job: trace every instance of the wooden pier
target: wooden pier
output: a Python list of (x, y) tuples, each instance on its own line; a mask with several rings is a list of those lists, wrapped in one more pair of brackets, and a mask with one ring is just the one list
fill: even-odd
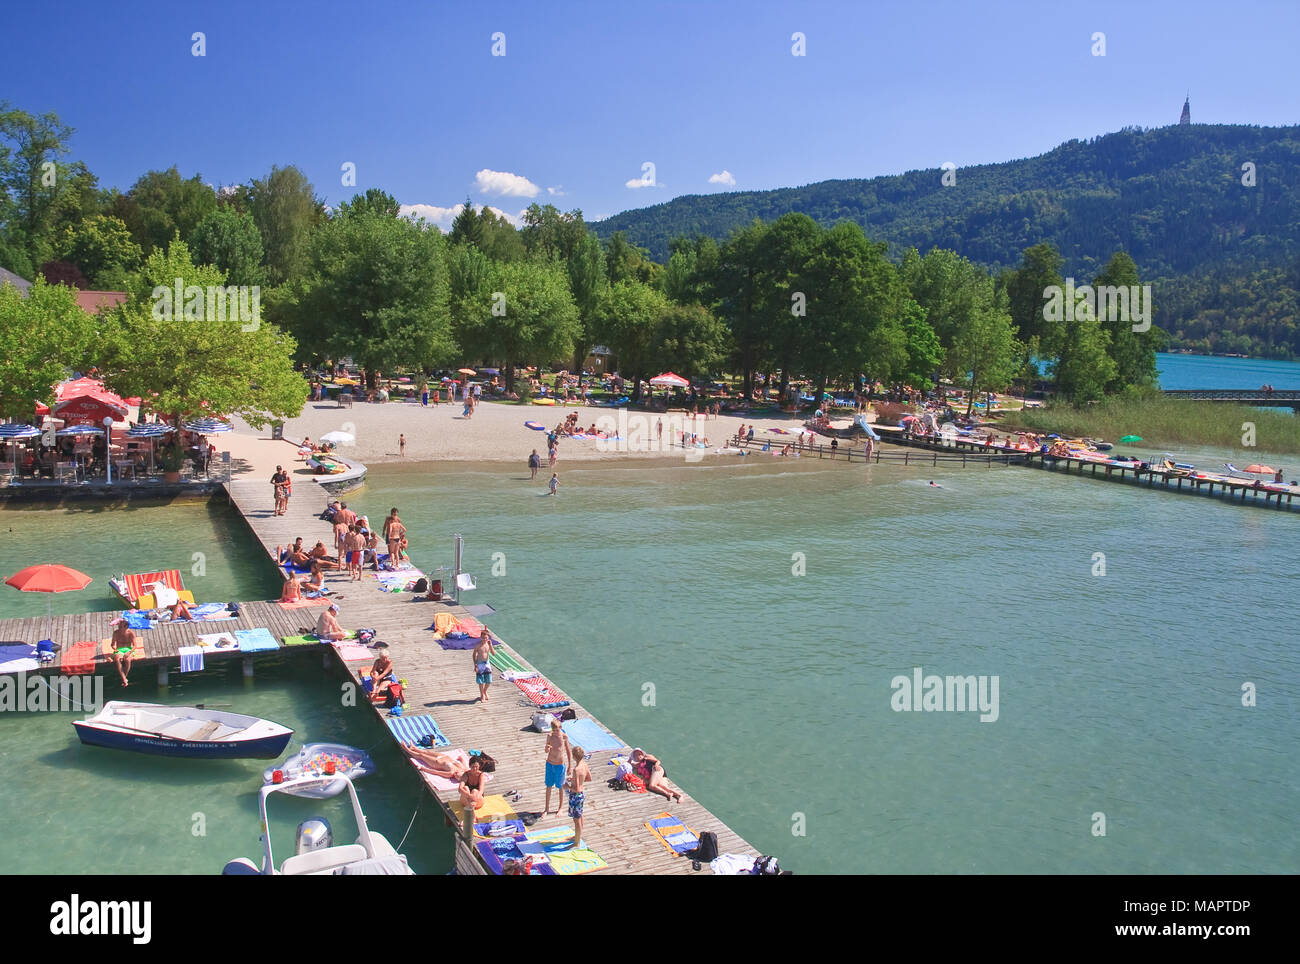
[[(515, 788), (522, 796), (512, 807), (518, 815), (540, 814), (544, 805), (545, 736), (530, 727), (535, 706), (495, 669), (488, 703), (479, 703), (470, 650), (442, 650), (429, 628), (438, 612), (469, 617), (469, 610), (448, 602), (434, 602), (406, 593), (385, 593), (369, 575), (359, 583), (327, 569), (327, 586), (339, 595), (340, 621), (347, 628), (373, 627), (389, 648), (396, 675), (405, 681), (405, 717), (430, 715), (451, 744), (445, 749), (484, 749), (497, 760), (497, 768), (484, 790), (490, 796)], [(606, 863), (594, 873), (694, 874), (691, 859), (670, 852), (643, 824), (665, 811), (698, 833), (716, 832), (721, 853), (757, 855), (757, 851), (670, 779), (668, 784), (683, 795), (677, 803), (655, 794), (612, 790), (606, 783), (615, 771), (607, 762), (620, 750), (597, 751), (586, 755), (593, 779), (587, 784), (583, 835), (586, 845)], [(320, 606), (287, 610), (272, 601), (240, 602), (237, 620), (166, 623), (136, 633), (144, 652), (132, 665), (132, 682), (156, 675), (161, 686), (179, 669), (179, 648), (194, 645), (196, 635), (265, 627), (279, 642), (315, 624)], [(301, 486), (284, 517), (272, 514), (270, 484), (249, 479), (229, 483), (229, 496), (268, 553), (267, 566), (274, 566), (274, 550), (301, 535), (308, 544), (333, 538), (330, 526), (318, 517), (329, 495), (313, 486)], [(71, 642), (107, 640), (118, 612), (95, 612), (67, 616), (0, 619), (0, 639), (33, 643), (47, 636), (63, 646), (57, 659), (28, 674), (60, 675)], [(460, 874), (487, 874), (488, 868), (477, 848), (465, 835), (449, 804), (458, 801), (457, 792), (434, 791), (413, 764), (408, 778), (420, 781), (439, 807), (455, 840), (455, 869)], [(291, 654), (319, 654), (325, 668), (357, 678), (357, 670), (368, 669), (374, 654), (362, 661), (344, 662), (334, 645), (320, 644), (290, 647)], [(257, 660), (285, 653), (285, 648), (256, 653), (204, 650), (205, 671), (231, 659), (243, 662), (245, 674), (254, 674)], [(561, 813), (538, 817), (531, 829), (572, 828), (565, 797), (555, 794), (551, 802)], [(579, 719), (591, 718), (580, 703), (581, 684), (550, 678), (549, 683), (563, 692)], [(388, 711), (369, 703), (358, 688), (358, 712), (373, 712), (388, 734)], [(533, 670), (523, 653), (503, 643), (498, 648)], [(113, 674), (112, 661), (101, 655), (96, 661), (95, 672)], [(663, 760), (666, 770), (673, 772), (674, 760)], [(706, 863), (699, 872), (712, 873)]]

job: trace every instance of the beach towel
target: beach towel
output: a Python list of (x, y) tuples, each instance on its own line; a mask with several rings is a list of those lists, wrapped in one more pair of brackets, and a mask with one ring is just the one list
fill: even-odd
[(78, 641), (64, 651), (60, 665), (61, 672), (65, 674), (85, 674), (93, 672), (98, 648), (98, 643), (91, 641)]
[(484, 629), (483, 624), (476, 619), (467, 615), (456, 619), (456, 630), (476, 639), (482, 636)]
[[(483, 837), (488, 835), (479, 833), (480, 826), (486, 829), (492, 821), (518, 820), (519, 816), (513, 809), (511, 804), (502, 795), (486, 795), (484, 801), (483, 806), (475, 811), (475, 835)], [(458, 826), (463, 824), (464, 812), (463, 804), (458, 799), (448, 802), (448, 806), (456, 817)]]
[[(285, 646), (315, 645), (325, 642), (336, 642), (323, 640), (315, 634), (302, 634), (304, 635), (285, 636), (283, 639)], [(355, 631), (347, 631), (344, 636), (344, 640), (355, 640), (357, 635)]]
[(255, 629), (236, 630), (234, 634), (241, 652), (252, 652), (276, 650), (281, 647), (267, 628), (257, 628)]
[(439, 729), (433, 717), (426, 715), (387, 717), (387, 725), (399, 742), (419, 744), (422, 737), (427, 734), (432, 736), (435, 747), (450, 746), (450, 741)]
[(455, 627), (456, 621), (455, 617), (449, 612), (440, 612), (435, 614), (433, 622), (429, 628), (440, 634), (445, 634), (452, 631)]
[(513, 655), (501, 647), (496, 647), (490, 657), (489, 662), (494, 668), (503, 673), (510, 671), (521, 673), (529, 673), (529, 669)]
[(318, 606), (328, 605), (331, 601), (327, 598), (322, 596), (318, 598), (302, 598), (291, 602), (277, 601), (276, 605), (285, 610), (294, 610)]
[(489, 871), (498, 876), (504, 872), (504, 861), (509, 860), (524, 860), (529, 856), (534, 857), (530, 875), (557, 875), (544, 853), (528, 854), (523, 848), (528, 846), (527, 839), (522, 833), (513, 836), (479, 841), (475, 844)]
[(447, 636), (436, 639), (439, 646), (445, 650), (473, 650), (479, 643), (480, 639), (460, 635), (455, 636)]
[(599, 855), (585, 846), (585, 841), (580, 841), (575, 845), (573, 839), (573, 827), (569, 825), (543, 829), (534, 829), (525, 833), (526, 840), (541, 845), (550, 865), (557, 875), (579, 875), (605, 868), (607, 864)]
[(675, 854), (683, 854), (695, 850), (699, 844), (698, 834), (667, 812), (662, 812), (643, 825), (668, 849)]
[(35, 646), (23, 643), (11, 643), (0, 646), (0, 672), (20, 672), (39, 668), (39, 661), (35, 658), (37, 650)]
[(368, 661), (374, 657), (375, 653), (367, 647), (354, 641), (336, 641), (332, 644), (343, 661)]
[(526, 679), (516, 679), (512, 681), (534, 705), (545, 709), (566, 706), (571, 702), (561, 692), (556, 689), (543, 677), (539, 675)]
[(132, 629), (140, 630), (153, 628), (154, 622), (142, 611), (131, 610), (123, 613), (121, 618), (125, 621), (128, 627)]
[(202, 634), (196, 635), (196, 645), (204, 648), (219, 649), (233, 649), (238, 647), (238, 642), (233, 634), (226, 632), (220, 633)]
[(184, 673), (204, 670), (204, 664), (203, 647), (197, 646), (183, 646), (178, 648), (178, 653), (180, 657), (180, 672)]
[[(115, 654), (115, 647), (111, 638), (100, 641), (100, 653), (111, 660)], [(143, 646), (138, 640), (134, 649), (130, 655), (132, 659), (140, 659), (145, 657), (145, 651)]]
[(608, 733), (593, 720), (588, 718), (570, 720), (562, 723), (562, 728), (571, 742), (583, 748), (587, 755), (604, 750), (625, 748), (625, 744)]

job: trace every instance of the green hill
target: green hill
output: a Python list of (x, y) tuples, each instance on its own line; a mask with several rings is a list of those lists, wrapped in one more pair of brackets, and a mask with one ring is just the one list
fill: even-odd
[[(907, 248), (947, 247), (994, 271), (1018, 264), (1023, 249), (1046, 240), (1059, 247), (1069, 276), (1091, 279), (1115, 250), (1127, 250), (1154, 288), (1155, 322), (1171, 335), (1171, 347), (1281, 357), (1300, 355), (1300, 126), (1187, 125), (1147, 130), (1127, 129), (1085, 141), (1070, 141), (1038, 157), (958, 169), (954, 186), (943, 186), (939, 169), (862, 180), (835, 180), (779, 190), (684, 196), (657, 206), (623, 212), (593, 226), (603, 239), (620, 230), (662, 262), (674, 237), (700, 235), (721, 238), (756, 217), (768, 221), (790, 211), (802, 212), (827, 225), (846, 219), (860, 223), (871, 238), (888, 242), (895, 256)], [(1243, 165), (1253, 163), (1255, 186), (1243, 185)]]

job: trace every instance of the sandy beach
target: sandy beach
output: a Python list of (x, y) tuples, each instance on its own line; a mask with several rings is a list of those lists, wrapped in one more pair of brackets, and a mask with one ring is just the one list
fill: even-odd
[[(571, 462), (654, 457), (682, 459), (689, 453), (673, 443), (677, 431), (683, 429), (708, 439), (708, 448), (692, 450), (692, 459), (726, 457), (715, 454), (743, 425), (757, 425), (756, 431), (777, 426), (798, 433), (802, 420), (794, 416), (697, 418), (693, 423), (690, 414), (676, 411), (665, 414), (582, 406), (550, 407), (491, 402), (482, 402), (470, 420), (463, 417), (461, 405), (443, 404), (426, 408), (407, 402), (357, 403), (350, 408), (339, 408), (332, 402), (307, 402), (300, 416), (284, 423), (284, 441), (271, 441), (269, 430), (259, 432), (236, 418), (236, 432), (212, 438), (219, 451), (226, 450), (253, 471), (273, 471), (276, 463), (292, 468), (302, 468), (297, 446), (305, 436), (315, 441), (330, 431), (344, 431), (356, 437), (354, 444), (338, 446), (338, 455), (370, 465), (387, 462), (494, 461), (524, 464), (535, 448), (547, 467), (546, 431), (531, 430), (524, 423), (531, 420), (551, 429), (569, 413), (577, 410), (581, 425), (621, 434), (623, 441), (561, 438), (558, 448), (557, 471)], [(406, 435), (405, 457), (399, 453), (399, 436)], [(657, 426), (664, 424), (661, 444)]]

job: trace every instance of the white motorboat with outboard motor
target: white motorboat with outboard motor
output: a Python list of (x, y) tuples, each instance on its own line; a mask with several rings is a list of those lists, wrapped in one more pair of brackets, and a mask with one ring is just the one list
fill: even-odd
[(325, 818), (316, 816), (302, 822), (297, 826), (294, 854), (283, 861), (277, 869), (274, 862), (267, 813), (267, 800), (275, 793), (292, 794), (304, 785), (317, 785), (320, 781), (311, 775), (262, 787), (259, 798), (259, 810), (262, 826), (263, 860), (260, 868), (250, 859), (241, 857), (228, 862), (223, 869), (223, 875), (413, 875), (405, 857), (397, 852), (384, 836), (369, 829), (355, 789), (350, 779), (344, 778), (358, 832), (357, 841), (351, 844), (335, 844), (332, 827)]

